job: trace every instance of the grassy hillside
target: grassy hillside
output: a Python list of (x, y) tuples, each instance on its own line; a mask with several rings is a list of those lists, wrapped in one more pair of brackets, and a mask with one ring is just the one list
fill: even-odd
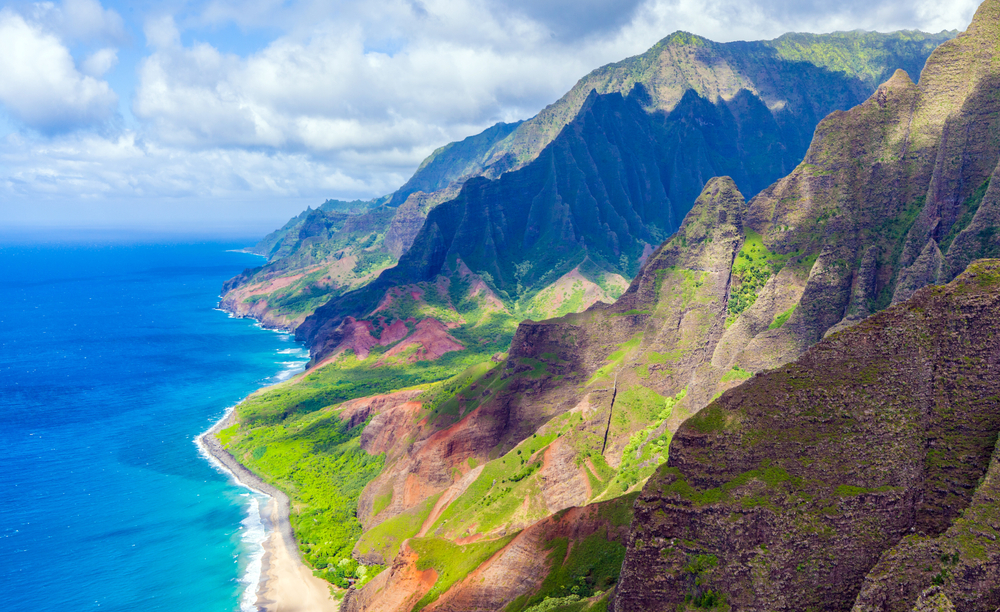
[[(949, 44), (930, 61), (919, 90), (898, 74), (852, 111), (835, 113), (821, 124), (804, 162), (747, 204), (733, 179), (697, 178), (726, 164), (761, 177), (784, 164), (766, 165), (738, 136), (733, 157), (719, 155), (721, 137), (768, 116), (775, 142), (791, 133), (763, 80), (730, 98), (687, 92), (670, 111), (650, 110), (650, 87), (588, 97), (574, 120), (535, 160), (497, 180), (469, 180), (454, 200), (431, 209), (410, 250), (376, 281), (323, 307), (303, 331), (318, 342), (317, 367), (297, 380), (254, 396), (238, 408), (239, 423), (224, 441), (241, 459), (290, 492), (308, 559), (335, 581), (345, 554), (386, 569), (345, 601), (345, 610), (416, 607), (445, 610), (605, 609), (618, 575), (583, 559), (620, 558), (634, 495), (669, 457), (667, 450), (681, 422), (756, 373), (794, 359), (821, 338), (945, 275), (945, 261), (990, 250), (997, 198), (986, 183), (995, 164), (994, 125), (1000, 118), (986, 92), (995, 69), (972, 35)], [(690, 185), (705, 184), (677, 232), (657, 248), (656, 228), (669, 232), (663, 204), (681, 180), (664, 180), (663, 160), (680, 160), (680, 141), (703, 153), (704, 166), (689, 165)], [(614, 304), (571, 313), (576, 285), (600, 287), (616, 269), (638, 275)], [(836, 68), (834, 52), (823, 69), (797, 61), (769, 72), (774, 87), (806, 75), (853, 88)], [(701, 39), (677, 36), (660, 50), (692, 62), (717, 47)], [(759, 465), (739, 484), (785, 487), (792, 470)], [(685, 560), (685, 581), (712, 575), (724, 560), (709, 552)], [(975, 163), (932, 171), (939, 148), (976, 153)], [(962, 73), (961, 88), (944, 80), (952, 57), (974, 57), (977, 64)], [(721, 425), (711, 411), (698, 418), (706, 435)], [(969, 128), (963, 141), (950, 141), (945, 123)], [(691, 596), (704, 608), (721, 602), (701, 590)], [(785, 103), (805, 109), (824, 100), (788, 97)], [(515, 322), (530, 312), (560, 318)], [(702, 130), (704, 117), (732, 119)], [(873, 70), (878, 61), (864, 60), (851, 70)], [(468, 567), (451, 562), (468, 550)], [(768, 506), (761, 496), (743, 510)], [(768, 61), (784, 62), (773, 48)], [(338, 489), (325, 481), (343, 478)]]

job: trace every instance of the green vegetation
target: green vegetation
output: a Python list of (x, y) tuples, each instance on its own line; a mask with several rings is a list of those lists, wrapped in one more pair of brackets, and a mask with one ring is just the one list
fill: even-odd
[(560, 435), (556, 432), (543, 435), (535, 435), (524, 440), (508, 453), (487, 463), (478, 477), (465, 492), (447, 508), (433, 525), (430, 532), (451, 537), (463, 537), (476, 532), (487, 533), (507, 525), (515, 512), (525, 504), (525, 499), (535, 502), (534, 506), (529, 505), (529, 513), (540, 519), (547, 514), (539, 493), (540, 489), (535, 475), (543, 450)]
[(742, 473), (720, 487), (709, 488), (702, 490), (696, 489), (684, 480), (680, 471), (676, 468), (666, 468), (661, 470), (661, 474), (673, 476), (672, 481), (662, 488), (664, 494), (672, 493), (700, 505), (714, 504), (725, 501), (731, 501), (738, 490), (752, 481), (756, 481), (767, 486), (770, 491), (768, 495), (758, 496), (745, 496), (738, 498), (743, 508), (751, 508), (759, 506), (774, 508), (769, 495), (782, 496), (795, 495), (802, 485), (802, 479), (792, 476), (781, 466), (768, 466)]
[(920, 58), (930, 54), (943, 40), (942, 36), (913, 31), (902, 31), (887, 35), (872, 32), (854, 31), (819, 35), (797, 33), (787, 34), (764, 44), (775, 49), (781, 57), (787, 60), (806, 62), (837, 72), (858, 77), (872, 89), (890, 78), (895, 67), (904, 68), (915, 82), (924, 64)]
[(321, 411), (292, 418), (280, 425), (260, 426), (248, 431), (239, 431), (229, 436), (228, 450), (250, 469), (287, 491), (292, 501), (291, 522), (304, 557), (308, 563), (318, 570), (318, 575), (343, 588), (348, 586), (347, 578), (357, 576), (357, 566), (340, 562), (351, 557), (351, 552), (361, 532), (361, 526), (356, 516), (357, 499), (365, 485), (381, 471), (384, 461), (383, 456), (372, 456), (360, 449), (358, 437), (364, 426), (349, 428), (334, 411)]
[(461, 546), (440, 538), (411, 538), (409, 545), (418, 556), (416, 565), (418, 572), (430, 569), (436, 570), (437, 578), (433, 587), (413, 608), (413, 612), (417, 612), (435, 601), (456, 582), (462, 579), (510, 542), (517, 534), (513, 534), (495, 540), (483, 541)]
[[(349, 429), (339, 417), (336, 408), (342, 401), (446, 379), (428, 387), (424, 397), (430, 410), (440, 415), (451, 409), (457, 393), (479, 379), (489, 378), (496, 368), (485, 353), (453, 352), (435, 362), (375, 367), (382, 352), (375, 351), (363, 361), (348, 353), (325, 367), (313, 371), (296, 380), (262, 390), (241, 403), (236, 410), (241, 424), (225, 429), (224, 444), (242, 463), (290, 495), (292, 502), (292, 523), (306, 561), (318, 570), (318, 575), (344, 588), (357, 568), (338, 565), (341, 559), (348, 558), (362, 531), (355, 512), (361, 490), (382, 471), (384, 457), (370, 455), (359, 448), (358, 437), (365, 424)], [(375, 532), (387, 536), (379, 541), (369, 538), (362, 548), (382, 554), (389, 561), (403, 539), (395, 539), (385, 530), (394, 529), (393, 534), (415, 534), (421, 505)], [(391, 503), (391, 492), (374, 499), (376, 514)]]
[[(612, 536), (609, 528), (603, 527), (591, 535), (571, 541), (565, 537), (552, 538), (546, 544), (549, 554), (550, 571), (537, 593), (520, 596), (508, 605), (504, 612), (520, 612), (558, 610), (577, 610), (598, 609), (601, 600), (591, 603), (593, 599), (606, 592), (617, 583), (626, 550), (624, 545)], [(599, 517), (610, 522), (613, 526), (628, 525), (632, 519), (634, 503), (639, 494), (634, 493), (600, 505)]]
[(962, 204), (958, 212), (957, 218), (947, 234), (941, 240), (939, 246), (942, 252), (946, 252), (954, 240), (971, 222), (981, 203), (985, 196), (990, 184), (990, 180), (988, 177), (985, 182), (978, 187)]
[[(248, 304), (266, 300), (270, 318), (288, 322), (302, 319), (330, 300), (368, 281), (380, 272), (396, 263), (396, 259), (383, 247), (384, 235), (378, 231), (387, 226), (396, 210), (377, 206), (372, 202), (336, 202), (332, 205), (306, 211), (256, 245), (252, 251), (268, 256), (271, 260), (263, 266), (246, 272), (238, 278), (242, 287), (261, 286), (253, 290), (258, 292), (244, 299)], [(275, 289), (266, 284), (277, 280)]]
[(358, 277), (362, 277), (374, 274), (396, 263), (396, 259), (390, 254), (384, 251), (372, 250), (365, 250), (358, 253), (356, 262), (351, 272)]
[(379, 524), (365, 532), (358, 542), (356, 549), (359, 554), (366, 555), (374, 553), (380, 555), (386, 564), (390, 563), (397, 553), (402, 542), (417, 535), (421, 527), (428, 517), (441, 494), (437, 494), (426, 499), (406, 511)]
[[(573, 594), (563, 597), (547, 597), (539, 603), (524, 610), (524, 612), (577, 612), (586, 610), (597, 609), (591, 607), (591, 603), (587, 600), (582, 598), (578, 595)], [(605, 604), (602, 610), (606, 610), (606, 599)]]
[(643, 315), (647, 315), (652, 313), (652, 311), (648, 309), (631, 309), (621, 313), (614, 313), (613, 317), (614, 316), (628, 316)]
[[(909, 232), (924, 206), (926, 198), (923, 194), (908, 204), (895, 216), (877, 220), (872, 223), (870, 229), (865, 228), (870, 240), (875, 243), (884, 242), (890, 252), (888, 261), (898, 262), (903, 250)], [(882, 310), (890, 305), (895, 284), (898, 274), (894, 273), (891, 282), (886, 284), (873, 303), (868, 304), (870, 311)]]
[[(574, 595), (583, 598), (588, 598), (598, 592), (607, 590), (617, 582), (626, 550), (623, 544), (614, 540), (609, 540), (604, 532), (598, 532), (574, 543), (570, 548), (568, 538), (563, 537), (551, 539), (546, 546), (550, 551), (549, 558), (552, 569), (543, 583), (538, 593), (528, 600), (529, 604), (541, 603), (546, 597), (559, 598)], [(517, 610), (516, 606), (507, 610)]]
[(709, 433), (723, 429), (726, 427), (728, 420), (725, 410), (716, 402), (703, 409), (687, 421), (687, 424), (700, 433)]
[(609, 354), (606, 359), (608, 363), (596, 371), (589, 381), (586, 383), (588, 386), (596, 382), (609, 380), (613, 379), (613, 374), (621, 365), (626, 357), (633, 351), (638, 348), (642, 340), (643, 333), (639, 332), (629, 340), (619, 345), (617, 349)]
[(705, 587), (713, 571), (718, 565), (718, 559), (716, 555), (708, 554), (702, 554), (692, 557), (684, 568), (684, 572), (690, 575), (692, 586), (690, 590), (685, 596), (685, 604), (689, 604), (697, 609), (728, 609), (725, 595)]
[(499, 369), (495, 363), (489, 361), (476, 364), (448, 379), (431, 385), (417, 399), (422, 402), (422, 409), (427, 415), (429, 421), (441, 425), (456, 420), (462, 415), (475, 409), (485, 399), (505, 387), (507, 383), (498, 376)]
[(383, 511), (384, 509), (388, 507), (392, 500), (392, 490), (375, 498), (373, 506), (373, 515), (377, 515)]
[(249, 397), (237, 408), (242, 427), (254, 427), (264, 425), (277, 425), (291, 416), (315, 411), (351, 399), (395, 391), (442, 380), (461, 373), (471, 367), (481, 367), (489, 361), (490, 351), (459, 351), (448, 353), (436, 361), (422, 361), (411, 364), (377, 365), (384, 349), (377, 347), (365, 360), (359, 360), (350, 352), (344, 353), (335, 361), (308, 373), (293, 384), (283, 384), (267, 388)]
[(731, 323), (740, 314), (754, 303), (760, 290), (771, 276), (778, 273), (790, 257), (795, 257), (799, 254), (781, 255), (770, 252), (763, 243), (762, 237), (751, 229), (746, 229), (746, 239), (733, 264), (734, 287), (731, 293), (727, 307), (729, 315), (726, 323)]
[(797, 303), (787, 310), (777, 315), (769, 326), (768, 329), (778, 329), (782, 327), (788, 320), (792, 315), (797, 307)]
[(651, 475), (658, 466), (666, 462), (672, 436), (665, 423), (672, 413), (674, 408), (687, 394), (686, 388), (673, 397), (664, 397), (649, 389), (638, 385), (634, 385), (619, 392), (616, 399), (615, 412), (612, 417), (612, 433), (616, 436), (629, 435), (629, 441), (623, 452), (621, 462), (614, 477), (608, 485), (606, 494), (612, 497), (622, 494)]
[(741, 381), (746, 380), (752, 377), (753, 373), (747, 371), (742, 369), (738, 366), (734, 366), (731, 370), (722, 376), (721, 381), (724, 383), (734, 381)]

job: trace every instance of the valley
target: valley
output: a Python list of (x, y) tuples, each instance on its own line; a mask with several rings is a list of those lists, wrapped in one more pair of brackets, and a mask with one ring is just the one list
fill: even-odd
[(1000, 602), (993, 577), (996, 503), (994, 492), (996, 309), (1000, 303), (997, 169), (1000, 165), (1000, 1), (986, 0), (965, 33), (792, 35), (760, 43), (717, 44), (685, 33), (671, 35), (645, 54), (597, 70), (533, 120), (496, 127), (434, 153), (401, 190), (379, 201), (339, 204), (305, 212), (258, 247), (271, 261), (228, 282), (222, 304), (231, 311), (291, 330), (312, 350), (309, 371), (246, 398), (217, 440), (244, 465), (290, 496), (294, 531), (306, 563), (343, 592), (342, 610), (662, 610), (692, 609), (993, 610)]

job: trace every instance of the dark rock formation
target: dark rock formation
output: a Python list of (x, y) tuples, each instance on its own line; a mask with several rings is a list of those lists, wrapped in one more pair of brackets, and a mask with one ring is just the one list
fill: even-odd
[(1000, 423), (1000, 333), (1000, 260), (978, 261), (948, 286), (920, 289), (909, 302), (888, 309), (818, 343), (798, 361), (755, 378), (729, 392), (683, 424), (673, 439), (669, 461), (647, 484), (639, 500), (614, 607), (617, 612), (669, 610), (727, 604), (735, 610), (907, 610), (951, 602), (959, 610), (993, 612), (1000, 603), (1000, 497), (1000, 455), (996, 447)]

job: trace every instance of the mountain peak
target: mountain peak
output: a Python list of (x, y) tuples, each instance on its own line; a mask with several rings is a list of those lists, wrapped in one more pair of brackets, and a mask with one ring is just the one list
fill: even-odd
[(971, 23), (963, 36), (978, 36), (991, 35), (995, 37), (1000, 30), (1000, 0), (985, 0), (979, 7), (976, 12)]
[(676, 31), (660, 41), (663, 46), (697, 46), (702, 47), (711, 45), (712, 41), (698, 35), (684, 31)]
[(981, 259), (971, 263), (963, 272), (947, 285), (948, 290), (964, 294), (979, 293), (988, 293), (995, 292), (997, 285), (1000, 285), (1000, 259)]
[(889, 80), (885, 84), (885, 86), (893, 89), (902, 88), (909, 88), (915, 86), (914, 82), (906, 71), (901, 69), (897, 69)]

